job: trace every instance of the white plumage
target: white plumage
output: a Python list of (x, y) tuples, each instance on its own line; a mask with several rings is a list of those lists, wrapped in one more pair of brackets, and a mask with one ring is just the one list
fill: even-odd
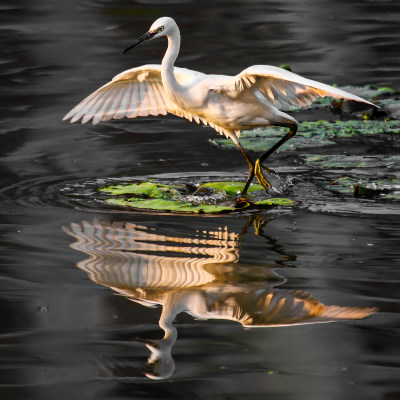
[[(112, 119), (144, 117), (150, 115), (164, 115), (168, 113), (210, 126), (218, 132), (233, 140), (244, 155), (250, 168), (249, 178), (242, 193), (245, 194), (255, 172), (259, 181), (265, 188), (270, 187), (268, 181), (263, 178), (259, 164), (277, 148), (296, 133), (297, 123), (294, 118), (278, 109), (278, 107), (304, 107), (310, 105), (316, 98), (327, 96), (357, 101), (373, 106), (373, 103), (345, 91), (313, 80), (307, 79), (284, 69), (272, 66), (260, 65), (251, 66), (235, 76), (209, 75), (184, 68), (173, 67), (180, 49), (180, 33), (175, 21), (168, 17), (163, 17), (154, 22), (149, 31), (130, 46), (126, 51), (145, 41), (164, 36), (168, 37), (168, 48), (161, 65), (146, 65), (125, 71), (114, 77), (112, 81), (101, 87), (73, 108), (64, 118), (85, 123), (92, 120), (94, 124)], [(276, 125), (290, 128), (290, 132), (281, 141), (262, 157), (253, 163), (239, 143), (240, 131), (268, 125)]]

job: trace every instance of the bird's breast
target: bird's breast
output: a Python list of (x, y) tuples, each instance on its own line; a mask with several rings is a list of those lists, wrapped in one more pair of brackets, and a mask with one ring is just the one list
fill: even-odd
[(237, 130), (248, 129), (254, 126), (254, 121), (258, 119), (263, 115), (265, 111), (262, 105), (253, 97), (245, 95), (234, 98), (215, 92), (209, 96), (209, 97), (203, 108), (198, 111), (203, 114), (202, 116), (210, 122), (227, 129)]

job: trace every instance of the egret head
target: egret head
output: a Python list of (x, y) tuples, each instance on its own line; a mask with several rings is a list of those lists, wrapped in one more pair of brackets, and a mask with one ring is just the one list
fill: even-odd
[(168, 17), (161, 17), (154, 22), (151, 26), (148, 32), (143, 35), (139, 38), (131, 45), (129, 47), (122, 51), (122, 55), (123, 54), (135, 47), (143, 42), (147, 41), (170, 34), (177, 29), (177, 24), (172, 18)]

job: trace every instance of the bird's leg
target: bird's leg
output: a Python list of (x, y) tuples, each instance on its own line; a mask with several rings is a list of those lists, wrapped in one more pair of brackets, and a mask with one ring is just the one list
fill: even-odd
[(258, 159), (256, 161), (254, 167), (254, 173), (260, 185), (268, 192), (268, 188), (272, 188), (272, 186), (268, 180), (263, 176), (262, 169), (263, 169), (269, 173), (275, 173), (272, 170), (262, 165), (263, 161), (267, 158), (281, 146), (292, 137), (296, 134), (298, 128), (296, 124), (282, 124), (275, 124), (278, 126), (288, 127), (291, 130), (277, 143), (273, 146), (265, 153)]
[(254, 177), (254, 164), (250, 157), (248, 156), (243, 148), (239, 142), (238, 141), (237, 145), (239, 149), (240, 150), (249, 166), (249, 175), (246, 182), (244, 187), (241, 193), (241, 195), (245, 195), (247, 192), (248, 188)]
[(262, 165), (262, 162), (288, 140), (296, 134), (297, 130), (297, 125), (293, 123), (294, 124), (282, 124), (278, 125), (290, 128), (290, 131), (286, 135), (286, 136), (273, 146), (265, 153), (254, 163), (251, 159), (238, 141), (237, 146), (243, 155), (247, 162), (249, 166), (249, 174), (247, 180), (243, 189), (241, 193), (242, 196), (246, 194), (249, 187), (255, 175), (259, 183), (268, 193), (268, 188), (272, 188), (272, 186), (268, 180), (263, 176), (262, 169), (269, 173), (275, 173), (272, 170)]

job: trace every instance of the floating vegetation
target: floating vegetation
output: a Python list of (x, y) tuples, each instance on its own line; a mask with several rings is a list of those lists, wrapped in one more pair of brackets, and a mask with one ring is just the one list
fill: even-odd
[(372, 180), (364, 178), (359, 178), (348, 176), (341, 176), (330, 182), (322, 182), (317, 185), (326, 190), (345, 195), (351, 195), (355, 197), (372, 198), (377, 198), (389, 200), (400, 200), (400, 180), (395, 178), (377, 179)]
[(153, 210), (178, 212), (201, 213), (216, 213), (235, 210), (235, 207), (231, 206), (201, 204), (193, 204), (189, 202), (185, 202), (172, 200), (160, 199), (155, 198), (153, 199), (131, 198), (127, 199), (119, 198), (114, 199), (107, 199), (106, 202), (113, 205), (132, 208)]
[(320, 167), (326, 169), (342, 169), (365, 168), (377, 168), (395, 171), (400, 170), (400, 156), (374, 155), (369, 156), (326, 154), (327, 155), (305, 154), (301, 154), (300, 157), (308, 165)]
[(179, 191), (173, 186), (169, 185), (165, 185), (152, 182), (143, 182), (139, 184), (135, 183), (114, 185), (98, 189), (101, 191), (106, 192), (113, 195), (129, 195), (144, 196), (147, 198), (170, 199), (174, 196), (178, 195)]
[(280, 67), (281, 68), (286, 70), (292, 72), (292, 69), (290, 65), (288, 64), (281, 64)]
[(383, 98), (390, 96), (394, 97), (400, 95), (400, 91), (393, 89), (389, 87), (375, 87), (371, 85), (367, 85), (362, 87), (358, 87), (348, 85), (340, 88), (342, 89), (356, 95), (367, 99), (371, 101), (377, 101)]
[[(328, 146), (335, 144), (337, 139), (350, 138), (359, 135), (400, 134), (400, 120), (381, 121), (375, 120), (355, 120), (330, 122), (323, 120), (318, 121), (307, 121), (299, 123), (299, 127), (297, 135), (280, 147), (278, 151), (293, 150), (304, 148)], [(242, 145), (246, 150), (250, 150), (258, 152), (266, 151), (270, 148), (280, 139), (287, 130), (277, 127), (267, 127), (243, 132), (241, 136), (241, 141)], [(222, 147), (231, 148), (236, 148), (236, 145), (229, 139), (216, 139), (215, 142)]]
[[(200, 185), (200, 188), (213, 188), (215, 189), (224, 191), (228, 196), (231, 195), (235, 195), (240, 193), (244, 186), (244, 182), (224, 181), (218, 181), (216, 182), (212, 182), (204, 183)], [(251, 184), (248, 189), (248, 193), (254, 192), (260, 190), (264, 190), (262, 186), (258, 184)]]
[[(236, 197), (245, 184), (243, 182), (216, 181), (218, 182), (209, 182), (196, 185), (169, 185), (152, 182), (146, 182), (112, 185), (97, 189), (108, 196), (105, 200), (107, 204), (120, 207), (126, 207), (134, 209), (140, 209), (186, 213), (218, 213), (238, 210), (236, 203)], [(264, 199), (245, 202), (245, 204), (241, 203), (241, 208), (265, 208), (273, 206), (289, 207), (293, 205), (293, 201), (287, 198), (264, 198)], [(265, 194), (263, 188), (259, 185), (251, 185), (248, 192), (261, 192)]]
[[(341, 86), (340, 88), (348, 92), (373, 102), (379, 106), (384, 106), (389, 99), (391, 104), (395, 103), (400, 106), (400, 90), (395, 90), (389, 87), (380, 87), (376, 88), (370, 85), (363, 86), (365, 87), (345, 86)], [(330, 97), (323, 97), (315, 100), (308, 108), (314, 109), (329, 108), (329, 107), (338, 108), (347, 113), (360, 113), (360, 108), (365, 108), (365, 106), (360, 104), (342, 99), (338, 100)], [(291, 107), (285, 109), (285, 111), (294, 112), (299, 112), (305, 108), (289, 108)], [(333, 84), (335, 88), (340, 86)]]
[[(299, 128), (296, 136), (280, 147), (278, 151), (283, 151), (314, 147), (323, 147), (333, 145), (340, 139), (351, 138), (358, 135), (400, 134), (400, 91), (387, 87), (375, 88), (371, 86), (358, 87), (346, 86), (342, 89), (371, 101), (381, 107), (380, 109), (370, 108), (358, 103), (328, 98), (318, 98), (309, 108), (330, 110), (337, 114), (346, 115), (347, 121), (339, 121), (331, 122), (327, 120), (309, 121), (299, 123)], [(241, 143), (245, 149), (257, 152), (266, 151), (282, 138), (287, 129), (278, 127), (256, 129), (242, 132)], [(237, 147), (228, 139), (218, 138), (214, 142), (220, 146), (228, 148)], [(298, 112), (303, 109), (285, 109), (290, 112)], [(332, 112), (331, 119), (337, 119)]]

